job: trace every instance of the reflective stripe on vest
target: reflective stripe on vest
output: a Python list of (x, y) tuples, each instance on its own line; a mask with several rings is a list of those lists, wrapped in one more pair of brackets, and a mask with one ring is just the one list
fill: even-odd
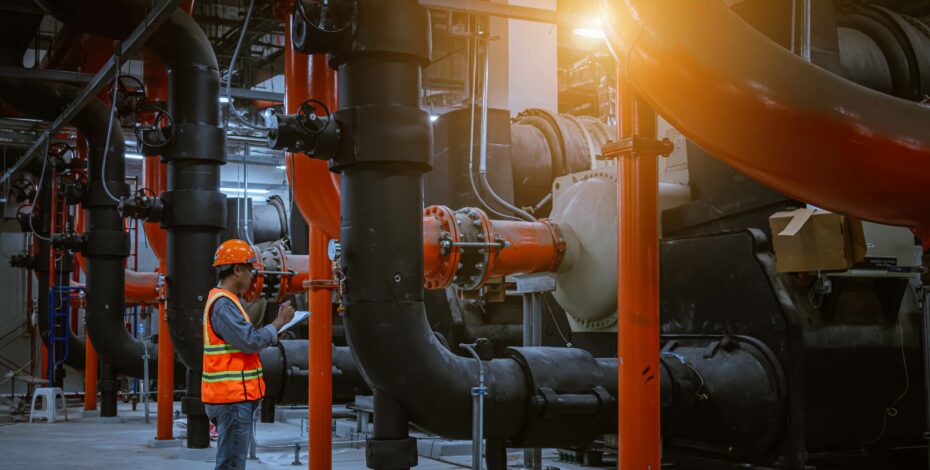
[(203, 382), (217, 382), (233, 380), (236, 381), (244, 379), (252, 379), (264, 376), (261, 368), (258, 369), (234, 372), (203, 373)]
[(204, 309), (203, 326), (204, 347), (203, 351), (202, 402), (211, 404), (228, 403), (256, 400), (263, 397), (265, 387), (260, 359), (258, 353), (246, 353), (237, 349), (218, 336), (212, 328), (211, 311), (214, 303), (220, 298), (225, 297), (232, 301), (246, 320), (250, 321), (238, 298), (230, 292), (215, 287), (210, 293)]

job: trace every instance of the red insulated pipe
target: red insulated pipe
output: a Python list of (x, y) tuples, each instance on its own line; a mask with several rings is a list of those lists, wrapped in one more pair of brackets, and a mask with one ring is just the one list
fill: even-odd
[(930, 176), (930, 111), (920, 105), (868, 89), (808, 63), (753, 29), (719, 0), (602, 0), (608, 25), (608, 40), (634, 90), (654, 109), (682, 133), (712, 155), (754, 179), (792, 197), (823, 208), (883, 224), (930, 228), (930, 194), (925, 190)]
[[(483, 240), (506, 243), (504, 247), (491, 249), (479, 284), (483, 285), (488, 279), (513, 274), (528, 274), (542, 272), (555, 272), (561, 261), (565, 247), (557, 226), (546, 220), (532, 222), (489, 220), (483, 212), (478, 211), (479, 219)], [(461, 249), (454, 243), (470, 241), (464, 239), (459, 225), (462, 221), (455, 221), (453, 211), (443, 206), (430, 206), (424, 212), (423, 225), (424, 281), (427, 289), (440, 289), (449, 285), (458, 272)], [(450, 246), (443, 248), (443, 242), (452, 242)]]
[[(151, 190), (155, 195), (159, 195), (166, 191), (167, 185), (167, 165), (160, 161), (160, 157), (154, 156), (144, 158), (143, 181), (143, 186)], [(149, 245), (157, 259), (161, 260), (165, 259), (167, 234), (166, 230), (161, 227), (159, 222), (143, 222), (143, 228)]]
[[(285, 163), (295, 202), (300, 212), (309, 224), (319, 227), (331, 238), (338, 238), (340, 229), (338, 177), (329, 171), (328, 164), (324, 161), (310, 158), (305, 155), (285, 153)], [(306, 55), (293, 50), (290, 35), (290, 15), (285, 22), (285, 107), (287, 113), (295, 113), (302, 102), (310, 98), (321, 100), (330, 107), (330, 111), (335, 112), (335, 106), (329, 105), (335, 102), (335, 75), (323, 55), (314, 56), (312, 60)]]
[[(658, 181), (657, 154), (630, 152), (620, 155), (618, 163), (618, 415), (618, 468), (624, 470), (660, 469), (660, 435), (659, 334), (658, 218)], [(618, 74), (618, 139), (656, 139), (657, 130), (655, 113), (637, 99), (625, 78)]]
[(508, 246), (496, 252), (496, 257), (492, 265), (492, 276), (500, 276), (519, 273), (525, 274), (555, 271), (561, 259), (564, 249), (555, 228), (551, 223), (544, 221), (531, 222), (498, 220), (493, 220), (491, 224), (492, 232), (502, 240), (507, 242)]
[[(313, 313), (308, 321), (309, 334), (308, 445), (308, 468), (315, 470), (330, 470), (332, 461), (332, 344), (331, 289), (328, 282), (332, 277), (331, 265), (326, 254), (328, 239), (339, 237), (339, 195), (338, 180), (329, 170), (326, 162), (288, 153), (286, 157), (287, 172), (297, 207), (310, 226), (309, 239), (309, 262), (310, 308)], [(287, 113), (295, 113), (302, 102), (310, 98), (321, 100), (333, 113), (336, 109), (335, 75), (322, 54), (309, 57), (294, 50), (291, 40), (292, 13), (285, 18), (285, 109)], [(296, 260), (289, 260), (295, 269), (298, 265)]]

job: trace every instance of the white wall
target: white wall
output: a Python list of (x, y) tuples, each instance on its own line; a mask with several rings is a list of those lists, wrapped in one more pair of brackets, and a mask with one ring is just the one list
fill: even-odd
[[(499, 41), (492, 41), (490, 49), (490, 79), (489, 102), (492, 107), (509, 109), (513, 116), (528, 108), (541, 108), (554, 111), (558, 111), (558, 79), (557, 30), (555, 25), (519, 20), (507, 20), (492, 17), (490, 25), (492, 35), (500, 37)], [(510, 0), (499, 3), (555, 10), (556, 0)]]

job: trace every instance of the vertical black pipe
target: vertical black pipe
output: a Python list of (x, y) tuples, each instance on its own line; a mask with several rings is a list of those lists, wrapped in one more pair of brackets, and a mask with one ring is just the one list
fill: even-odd
[[(429, 19), (426, 10), (415, 1), (384, 1), (362, 0), (358, 5), (355, 34), (348, 48), (332, 53), (332, 63), (338, 66), (339, 111), (335, 114), (341, 123), (352, 123), (352, 132), (344, 138), (343, 151), (333, 165), (334, 170), (341, 172), (341, 235), (348, 333), (353, 331), (351, 317), (371, 322), (373, 313), (382, 309), (407, 310), (416, 315), (423, 302), (422, 213), (422, 174), (431, 168), (431, 135), (428, 113), (419, 108), (422, 67), (429, 61), (430, 51)], [(396, 398), (376, 387), (374, 397), (375, 418), (373, 438), (368, 441), (367, 466), (377, 469), (405, 469), (417, 464), (416, 442), (408, 434), (408, 415)]]

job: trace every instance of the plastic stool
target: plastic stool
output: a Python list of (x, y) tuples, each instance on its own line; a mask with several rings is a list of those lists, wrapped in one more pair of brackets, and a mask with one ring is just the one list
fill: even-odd
[[(56, 422), (59, 413), (63, 414), (65, 421), (68, 421), (67, 406), (66, 400), (61, 388), (53, 387), (55, 388), (37, 388), (33, 395), (30, 414), (30, 422), (37, 417), (45, 417), (50, 424)], [(36, 402), (38, 397), (43, 397), (43, 409), (36, 409)], [(60, 398), (61, 406), (59, 407), (58, 401)]]

